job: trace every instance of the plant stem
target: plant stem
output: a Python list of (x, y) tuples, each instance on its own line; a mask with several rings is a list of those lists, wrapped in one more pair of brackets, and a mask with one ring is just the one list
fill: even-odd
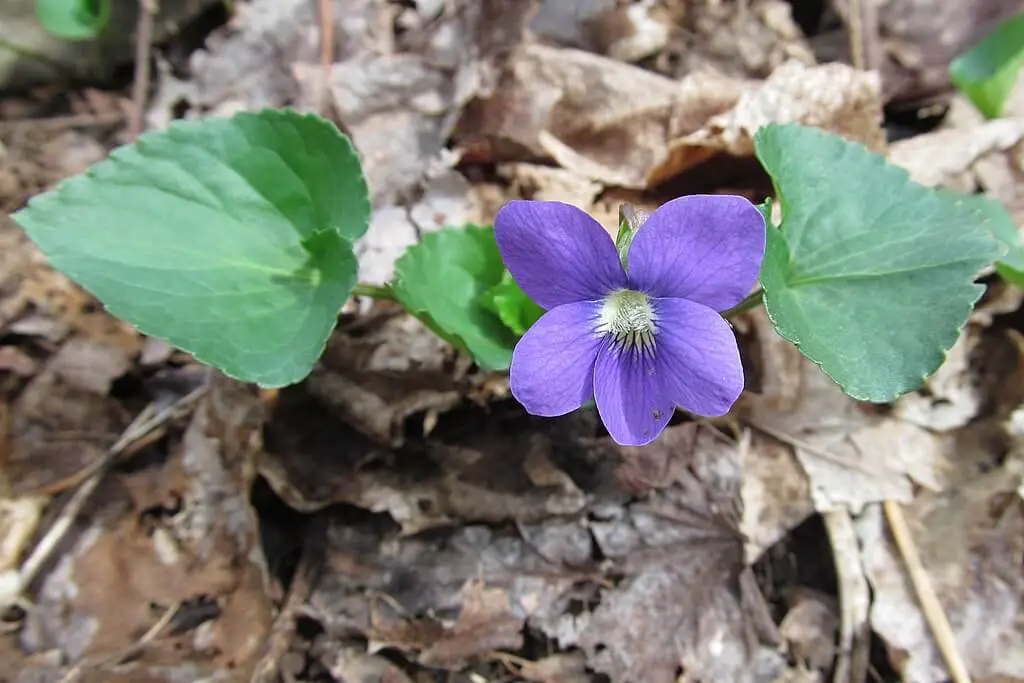
[(387, 301), (394, 301), (395, 297), (393, 291), (389, 285), (377, 285), (365, 283), (356, 283), (352, 289), (351, 296), (358, 296)]
[(758, 306), (763, 303), (763, 297), (764, 293), (763, 289), (759, 288), (756, 291), (749, 295), (734, 307), (726, 311), (722, 314), (725, 318), (730, 319)]

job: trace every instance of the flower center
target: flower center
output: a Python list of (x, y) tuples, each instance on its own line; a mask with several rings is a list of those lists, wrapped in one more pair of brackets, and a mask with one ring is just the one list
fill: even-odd
[(604, 334), (612, 334), (615, 344), (624, 349), (649, 350), (655, 346), (656, 316), (648, 294), (632, 290), (622, 289), (613, 292), (606, 296), (600, 311), (598, 331)]

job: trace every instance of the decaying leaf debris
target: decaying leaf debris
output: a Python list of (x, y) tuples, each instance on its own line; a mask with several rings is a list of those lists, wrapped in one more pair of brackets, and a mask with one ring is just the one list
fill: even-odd
[[(259, 392), (202, 367), (191, 358), (118, 322), (46, 262), (13, 223), (0, 216), (0, 592), (5, 606), (0, 639), (0, 683), (186, 681), (650, 683), (780, 681), (946, 681), (950, 646), (977, 683), (1024, 681), (1024, 354), (1019, 291), (993, 279), (945, 364), (923, 387), (888, 406), (857, 404), (775, 333), (763, 310), (736, 319), (749, 389), (730, 416), (714, 421), (680, 419), (650, 448), (618, 448), (588, 409), (555, 421), (530, 418), (510, 397), (505, 377), (483, 371), (388, 303), (352, 302), (311, 377), (279, 392)], [(586, 209), (613, 232), (620, 201), (648, 208), (685, 192), (735, 192), (763, 198), (770, 185), (753, 160), (752, 136), (761, 124), (793, 121), (825, 128), (885, 154), (923, 184), (984, 193), (1005, 203), (1024, 228), (1024, 111), (1015, 103), (1000, 120), (985, 121), (950, 89), (943, 65), (1005, 13), (999, 3), (886, 2), (854, 46), (850, 29), (866, 3), (763, 0), (325, 0), (239, 0), (226, 23), (203, 3), (167, 3), (198, 24), (160, 28), (155, 81), (144, 118), (154, 128), (174, 119), (286, 105), (328, 116), (350, 135), (362, 156), (373, 195), (372, 226), (357, 247), (364, 281), (385, 282), (403, 250), (440, 226), (490, 222), (501, 203), (519, 197), (565, 201)], [(0, 204), (8, 212), (121, 144), (132, 103), (124, 90), (55, 87), (0, 99)], [(939, 645), (909, 573), (929, 582), (954, 633), (953, 644)], [(890, 531), (893, 510), (905, 520), (920, 561), (910, 561)], [(885, 116), (920, 103), (938, 127)], [(847, 57), (855, 47), (877, 70), (857, 69)], [(324, 63), (325, 16), (334, 39)]]

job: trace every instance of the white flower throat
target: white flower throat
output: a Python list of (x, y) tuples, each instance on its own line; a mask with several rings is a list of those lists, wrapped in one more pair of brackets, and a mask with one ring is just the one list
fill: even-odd
[(623, 349), (643, 351), (653, 349), (655, 345), (656, 325), (657, 320), (650, 296), (642, 292), (624, 289), (609, 293), (602, 303), (599, 318), (598, 333), (611, 334), (616, 345)]

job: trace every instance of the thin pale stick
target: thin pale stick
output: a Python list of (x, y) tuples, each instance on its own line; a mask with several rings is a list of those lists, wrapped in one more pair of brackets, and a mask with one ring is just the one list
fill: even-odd
[(152, 40), (154, 16), (156, 12), (156, 0), (139, 0), (139, 16), (136, 35), (135, 68), (132, 95), (132, 106), (128, 129), (128, 135), (130, 140), (134, 141), (142, 131), (146, 97), (149, 86), (150, 74), (150, 57)]
[(954, 634), (945, 611), (939, 600), (929, 577), (922, 563), (901, 508), (896, 501), (885, 500), (883, 507), (893, 538), (902, 558), (926, 620), (932, 632), (939, 650), (947, 665), (953, 683), (970, 683), (971, 679), (964, 662), (958, 650)]

